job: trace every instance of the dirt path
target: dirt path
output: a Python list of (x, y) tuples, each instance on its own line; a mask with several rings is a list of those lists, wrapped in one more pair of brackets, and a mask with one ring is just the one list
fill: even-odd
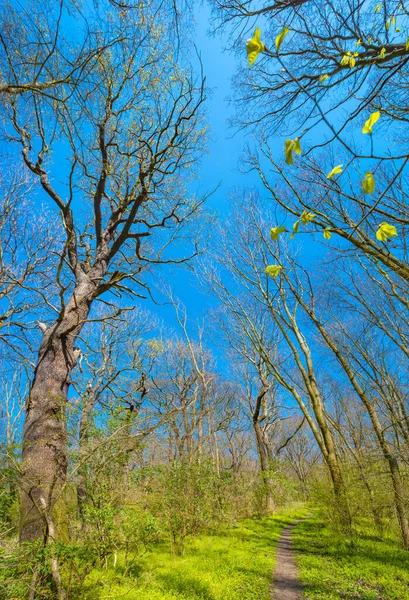
[(291, 539), (291, 533), (293, 528), (304, 519), (300, 519), (284, 529), (279, 540), (277, 547), (277, 551), (276, 566), (273, 574), (274, 580), (272, 588), (272, 600), (303, 600), (302, 592), (303, 587), (298, 578), (298, 572), (293, 553)]

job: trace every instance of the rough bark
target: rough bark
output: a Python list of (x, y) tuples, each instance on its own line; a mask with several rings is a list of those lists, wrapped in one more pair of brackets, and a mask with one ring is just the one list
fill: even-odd
[[(50, 514), (55, 528), (56, 536), (64, 538), (67, 530), (63, 498), (66, 479), (68, 457), (67, 453), (66, 408), (68, 390), (70, 383), (70, 374), (76, 362), (74, 347), (75, 340), (88, 316), (91, 303), (96, 294), (97, 286), (94, 279), (85, 275), (78, 283), (68, 303), (63, 309), (59, 319), (45, 333), (39, 350), (38, 359), (30, 392), (27, 402), (23, 436), (22, 470), (21, 481), (21, 515), (20, 538), (22, 542), (45, 538), (50, 534), (44, 514)], [(45, 508), (41, 505), (45, 502)]]

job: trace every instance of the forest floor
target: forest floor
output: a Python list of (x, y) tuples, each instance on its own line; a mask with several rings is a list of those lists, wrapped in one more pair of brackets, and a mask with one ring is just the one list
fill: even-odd
[(291, 535), (292, 543), (301, 581), (303, 585), (303, 597), (307, 600), (409, 600), (409, 552), (404, 550), (391, 525), (386, 524), (384, 537), (380, 539), (370, 524), (363, 524), (357, 528), (354, 535), (348, 537), (327, 526), (319, 511), (314, 511), (313, 516), (296, 526)]
[[(125, 568), (123, 557), (119, 556), (115, 568), (110, 560), (107, 569), (95, 570), (87, 579), (87, 585), (80, 597), (85, 600), (191, 600), (270, 600), (272, 592), (272, 572), (279, 586), (287, 581), (287, 590), (292, 588), (298, 595), (288, 596), (288, 600), (303, 598), (307, 600), (409, 600), (409, 553), (403, 550), (398, 541), (392, 537), (380, 540), (368, 527), (347, 538), (327, 526), (319, 510), (291, 530), (291, 549), (289, 545), (289, 527), (294, 521), (307, 515), (309, 509), (297, 506), (265, 519), (249, 519), (214, 535), (201, 535), (186, 542), (185, 553), (181, 556), (172, 555), (166, 543), (155, 544), (143, 556), (138, 556)], [(291, 551), (297, 565), (301, 586), (296, 578), (297, 570), (290, 566), (291, 573), (284, 576), (279, 570), (283, 550)], [(287, 600), (282, 588), (277, 588), (276, 600)]]
[(170, 554), (169, 544), (161, 543), (153, 545), (144, 555), (136, 557), (132, 565), (125, 569), (123, 558), (119, 555), (115, 569), (110, 559), (107, 569), (95, 570), (87, 579), (87, 588), (82, 591), (81, 600), (103, 600), (107, 599), (124, 600), (270, 600), (270, 595), (277, 543), (284, 528), (308, 512), (304, 507), (298, 505), (268, 518), (246, 520), (213, 535), (201, 535), (186, 542), (184, 555), (180, 556)]

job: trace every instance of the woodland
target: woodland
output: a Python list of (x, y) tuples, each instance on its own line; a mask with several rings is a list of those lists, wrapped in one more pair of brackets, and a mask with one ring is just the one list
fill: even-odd
[[(298, 519), (291, 536), (300, 597), (310, 600), (409, 600), (409, 298), (409, 252), (406, 242), (409, 214), (409, 2), (384, 0), (208, 0), (200, 3), (188, 0), (3, 0), (0, 7), (0, 600), (281, 600), (274, 586), (280, 534)], [(217, 136), (205, 56), (197, 30), (199, 20), (213, 46), (235, 66), (229, 86), (229, 132), (240, 140), (239, 185), (208, 186), (202, 165), (220, 162), (209, 149)]]

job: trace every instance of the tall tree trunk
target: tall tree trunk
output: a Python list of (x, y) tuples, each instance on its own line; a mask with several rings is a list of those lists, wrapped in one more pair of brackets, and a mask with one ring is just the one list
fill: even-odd
[(333, 436), (328, 423), (320, 393), (314, 379), (311, 378), (309, 389), (309, 394), (314, 413), (320, 430), (325, 448), (324, 458), (328, 467), (333, 487), (336, 506), (341, 524), (346, 530), (350, 530), (352, 522), (347, 493)]
[(42, 538), (46, 540), (50, 534), (44, 514), (48, 514), (53, 522), (56, 536), (64, 538), (67, 532), (64, 497), (68, 462), (66, 420), (66, 405), (71, 372), (76, 362), (76, 354), (73, 349), (75, 340), (88, 316), (91, 303), (96, 293), (95, 279), (85, 275), (77, 285), (72, 296), (60, 315), (60, 319), (45, 332), (40, 348), (33, 381), (27, 402), (23, 435), (22, 469), (21, 480), (21, 509), (20, 538), (22, 542)]
[(274, 512), (275, 508), (275, 504), (272, 492), (272, 483), (270, 475), (271, 458), (267, 443), (259, 419), (254, 419), (253, 424), (256, 437), (261, 473), (265, 490), (264, 493), (264, 510), (268, 513)]
[(308, 307), (300, 297), (296, 296), (301, 305), (308, 313), (322, 335), (328, 346), (332, 351), (342, 366), (359, 398), (360, 398), (368, 413), (385, 459), (389, 467), (394, 493), (395, 507), (404, 547), (409, 550), (409, 526), (404, 497), (402, 479), (400, 473), (398, 462), (385, 436), (382, 424), (379, 419), (377, 412), (366, 392), (361, 386), (350, 364), (320, 321), (316, 317), (312, 309)]

